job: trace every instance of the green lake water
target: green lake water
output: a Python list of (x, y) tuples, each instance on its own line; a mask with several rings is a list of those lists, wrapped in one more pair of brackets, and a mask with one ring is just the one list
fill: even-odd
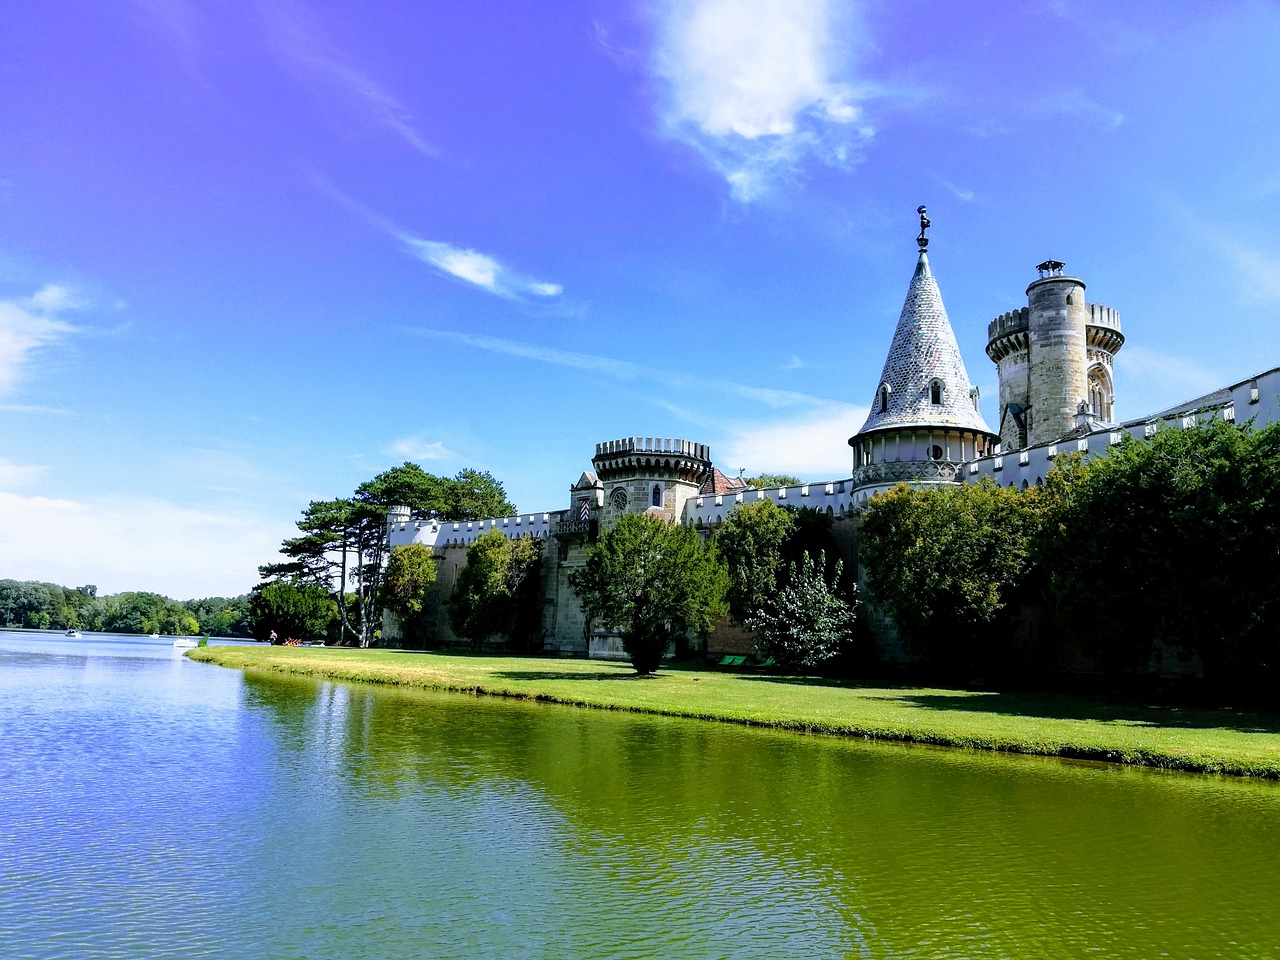
[(66, 641), (0, 633), (0, 957), (448, 957), (536, 958), (905, 957), (1280, 957), (1280, 784), (758, 731), (710, 723), (259, 675), (191, 663), (162, 643), (110, 638)]

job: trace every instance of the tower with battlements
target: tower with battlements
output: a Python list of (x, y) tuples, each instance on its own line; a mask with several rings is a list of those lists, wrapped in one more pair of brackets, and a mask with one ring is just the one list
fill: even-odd
[(1118, 314), (1113, 308), (1086, 302), (1084, 281), (1065, 274), (1063, 262), (1048, 260), (1038, 265), (1039, 277), (1027, 287), (1028, 305), (1001, 315), (989, 324), (986, 352), (998, 368), (1000, 403), (999, 428), (1003, 450), (1015, 450), (1063, 438), (1083, 421), (1101, 425), (1115, 422), (1112, 360), (1124, 342)]

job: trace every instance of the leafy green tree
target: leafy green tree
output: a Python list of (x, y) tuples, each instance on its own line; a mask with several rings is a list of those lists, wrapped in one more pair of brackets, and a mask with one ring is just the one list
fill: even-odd
[(541, 613), (539, 598), (542, 541), (527, 537), (508, 539), (499, 531), (491, 529), (468, 547), (466, 565), (459, 575), (449, 601), (450, 624), (455, 633), (477, 644), (495, 636), (505, 637), (511, 647), (522, 649), (530, 647), (535, 636), (540, 636), (538, 619)]
[(315, 585), (277, 581), (259, 585), (251, 592), (249, 601), (253, 636), (260, 640), (267, 640), (273, 630), (276, 634), (279, 642), (292, 638), (307, 640), (324, 638), (329, 634), (337, 619), (337, 605), (327, 590)]
[(715, 545), (726, 566), (729, 579), (727, 598), (729, 610), (734, 619), (743, 624), (775, 596), (786, 568), (782, 555), (782, 546), (796, 528), (796, 514), (766, 499), (744, 504), (731, 511), (715, 535)]
[(754, 477), (744, 478), (744, 482), (750, 487), (756, 489), (774, 488), (797, 485), (801, 483), (800, 479), (794, 475), (762, 473)]
[(746, 625), (756, 632), (762, 652), (776, 660), (786, 670), (811, 670), (838, 655), (848, 644), (855, 619), (854, 604), (839, 596), (838, 588), (842, 575), (842, 565), (837, 562), (829, 582), (825, 557), (814, 558), (806, 552), (798, 568), (794, 568), (775, 594), (748, 618)]
[[(406, 506), (419, 515), (432, 514), (448, 521), (514, 515), (515, 507), (506, 500), (501, 484), (488, 474), (466, 469), (451, 479), (434, 476), (409, 461), (361, 484), (351, 498), (311, 502), (298, 522), (299, 536), (285, 540), (281, 550), (287, 560), (258, 568), (266, 580), (295, 580), (320, 586), (332, 593), (338, 605), (342, 637), (364, 646), (370, 642), (381, 617), (381, 579), (387, 556), (387, 509), (392, 506)], [(349, 591), (356, 595), (354, 610), (347, 601)]]
[(411, 645), (421, 647), (429, 637), (429, 621), (435, 605), (436, 562), (433, 549), (425, 544), (415, 543), (392, 548), (382, 582), (383, 602), (384, 608), (395, 614), (401, 620), (402, 634)]
[(706, 635), (727, 610), (728, 575), (713, 546), (704, 542), (693, 528), (682, 527), (653, 516), (631, 514), (623, 516), (590, 550), (584, 565), (568, 577), (589, 619), (620, 632), (624, 649), (640, 675), (656, 671), (669, 644), (683, 642), (691, 633)]
[[(1274, 625), (1280, 620), (1280, 427), (1273, 425), (1261, 431), (1216, 420), (1190, 429), (1162, 429), (1147, 440), (1128, 439), (1084, 468), (1043, 544), (1040, 561), (1050, 573), (1051, 591), (1066, 623), (1111, 672), (1146, 671), (1157, 638), (1200, 657), (1208, 682), (1252, 687), (1265, 677), (1273, 683), (1280, 671), (1280, 646)], [(1077, 611), (1081, 597), (1100, 613), (1082, 620)]]
[(502, 484), (486, 472), (464, 469), (445, 484), (445, 507), (440, 511), (441, 519), (452, 520), (480, 519), (515, 516), (517, 509), (506, 497)]
[(984, 480), (981, 484), (919, 490), (903, 485), (870, 498), (863, 515), (859, 536), (859, 558), (865, 567), (871, 596), (891, 614), (908, 649), (958, 674), (1000, 664), (1002, 631), (990, 629), (1026, 583), (1033, 567), (1032, 546), (1042, 526), (1044, 510), (1040, 488), (1023, 493)]

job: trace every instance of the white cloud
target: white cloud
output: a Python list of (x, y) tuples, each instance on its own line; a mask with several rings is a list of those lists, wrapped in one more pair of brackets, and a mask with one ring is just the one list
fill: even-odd
[(508, 299), (520, 300), (529, 295), (544, 299), (557, 298), (563, 291), (562, 285), (529, 277), (506, 266), (489, 254), (439, 241), (423, 239), (412, 235), (381, 214), (335, 187), (322, 176), (312, 173), (311, 179), (316, 188), (348, 208), (375, 228), (395, 238), (405, 245), (412, 255), (451, 276)]
[(827, 400), (799, 392), (756, 387), (705, 377), (700, 374), (686, 374), (649, 367), (628, 361), (507, 340), (499, 338), (425, 328), (411, 328), (408, 332), (418, 336), (460, 344), (474, 348), (606, 376), (622, 381), (651, 380), (672, 389), (704, 393), (711, 391), (777, 408), (800, 406), (817, 406), (829, 403)]
[(444, 242), (424, 240), (401, 233), (401, 239), (417, 257), (446, 273), (502, 297), (518, 299), (525, 295), (547, 298), (559, 296), (563, 289), (561, 285), (532, 279), (508, 268), (491, 256), (474, 250), (456, 247)]
[(163, 500), (136, 498), (105, 498), (81, 501), (0, 492), (0, 515), (7, 519), (0, 526), (0, 556), (10, 557), (13, 576), (65, 584), (96, 583), (103, 594), (131, 590), (150, 590), (181, 599), (214, 595), (239, 595), (257, 583), (257, 565), (277, 559), (281, 539), (297, 532), (290, 523), (258, 516), (191, 509)]
[(740, 423), (730, 426), (727, 438), (717, 444), (717, 461), (735, 470), (742, 468), (749, 474), (764, 472), (793, 474), (804, 479), (831, 479), (849, 476), (852, 468), (852, 453), (846, 442), (862, 425), (868, 413), (868, 407), (844, 404), (828, 403), (804, 416), (782, 421)]
[(13, 489), (27, 486), (47, 471), (47, 467), (42, 465), (19, 464), (0, 457), (0, 489)]
[(457, 454), (447, 448), (442, 441), (426, 441), (419, 437), (408, 437), (396, 441), (389, 446), (388, 453), (414, 461), (447, 460), (457, 460), (461, 459)]
[(805, 364), (798, 355), (792, 354), (787, 362), (783, 365), (783, 369), (789, 371), (805, 368)]
[(11, 301), (0, 301), (0, 395), (11, 393), (20, 381), (25, 366), (37, 350), (57, 343), (77, 332), (78, 328), (59, 319), (56, 314), (62, 310), (79, 309), (87, 304), (71, 289), (57, 285), (47, 285), (30, 297)]
[(661, 8), (654, 69), (666, 87), (660, 118), (665, 134), (694, 148), (726, 179), (735, 198), (746, 203), (764, 193), (778, 178), (796, 174), (808, 160), (844, 167), (872, 134), (848, 82), (838, 78), (841, 65), (831, 38), (848, 33), (847, 23), (834, 24), (837, 10), (849, 11), (826, 0), (673, 0)]

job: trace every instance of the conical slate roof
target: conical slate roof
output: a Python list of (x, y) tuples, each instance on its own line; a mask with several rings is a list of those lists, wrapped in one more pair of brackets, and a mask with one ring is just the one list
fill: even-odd
[[(971, 395), (971, 385), (935, 279), (930, 270), (927, 255), (921, 250), (879, 382), (875, 386), (871, 412), (857, 435), (903, 427), (942, 427), (972, 430), (994, 435), (981, 416)], [(939, 383), (939, 403), (933, 403), (933, 383)], [(888, 386), (887, 406), (882, 409), (882, 390), (883, 385)]]

